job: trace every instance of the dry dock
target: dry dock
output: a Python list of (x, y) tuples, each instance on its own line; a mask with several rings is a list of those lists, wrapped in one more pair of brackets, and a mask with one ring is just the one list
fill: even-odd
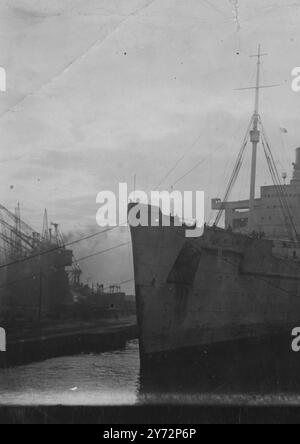
[(21, 335), (7, 336), (7, 351), (0, 354), (0, 366), (8, 366), (21, 365), (46, 359), (62, 356), (84, 353), (98, 353), (109, 351), (117, 350), (125, 347), (127, 340), (137, 339), (137, 331), (136, 318), (133, 316), (124, 318), (111, 320), (95, 320), (92, 322), (59, 324), (52, 328), (48, 328), (42, 329), (39, 333), (25, 332)]

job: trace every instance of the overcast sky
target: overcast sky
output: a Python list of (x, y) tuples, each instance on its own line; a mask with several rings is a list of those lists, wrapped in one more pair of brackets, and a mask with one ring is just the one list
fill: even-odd
[[(255, 60), (248, 57), (257, 51), (258, 42), (269, 55), (263, 61), (262, 83), (279, 83), (281, 87), (262, 91), (261, 111), (280, 171), (290, 172), (296, 146), (300, 146), (300, 95), (291, 90), (291, 70), (300, 64), (300, 1), (296, 0), (130, 0), (0, 0), (0, 65), (7, 69), (8, 91), (0, 96), (0, 124), (1, 146), (0, 202), (11, 209), (20, 201), (24, 218), (37, 229), (41, 230), (43, 208), (48, 207), (50, 219), (61, 223), (62, 232), (75, 235), (96, 230), (96, 194), (103, 190), (116, 190), (119, 182), (128, 182), (132, 187), (134, 174), (137, 174), (137, 188), (148, 191), (155, 188), (173, 165), (186, 153), (185, 157), (160, 188), (168, 188), (203, 158), (203, 163), (175, 186), (181, 190), (205, 190), (207, 202), (213, 197), (221, 197), (253, 109), (253, 95), (249, 92), (236, 92), (235, 88), (251, 86), (255, 79)], [(84, 263), (85, 277), (106, 283), (125, 280), (133, 274), (129, 249), (124, 249)], [(127, 233), (114, 232), (92, 245), (84, 245), (76, 252), (78, 256), (117, 244), (127, 237)], [(248, 197), (249, 158), (242, 171), (235, 197)], [(258, 177), (259, 184), (270, 183), (261, 156)], [(280, 127), (287, 128), (288, 134), (280, 134)]]

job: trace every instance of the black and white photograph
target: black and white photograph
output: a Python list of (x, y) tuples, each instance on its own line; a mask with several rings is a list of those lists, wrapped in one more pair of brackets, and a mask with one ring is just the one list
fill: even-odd
[(199, 424), (261, 424), (300, 423), (300, 0), (0, 0), (0, 424), (98, 424), (97, 440), (200, 439)]

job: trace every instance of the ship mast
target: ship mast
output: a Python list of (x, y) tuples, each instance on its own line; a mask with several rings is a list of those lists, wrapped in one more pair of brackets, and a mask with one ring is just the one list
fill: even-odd
[(226, 204), (230, 193), (235, 183), (241, 168), (245, 149), (249, 140), (249, 134), (252, 145), (252, 160), (251, 171), (250, 192), (249, 207), (248, 228), (248, 232), (255, 230), (255, 207), (256, 185), (257, 153), (258, 145), (262, 140), (263, 149), (268, 165), (274, 185), (275, 185), (284, 219), (287, 223), (288, 229), (291, 238), (296, 242), (300, 239), (290, 209), (289, 203), (285, 194), (269, 143), (266, 136), (259, 111), (260, 93), (260, 89), (277, 87), (281, 85), (260, 85), (261, 56), (262, 57), (268, 54), (261, 54), (261, 45), (259, 45), (257, 54), (249, 57), (257, 57), (257, 66), (256, 83), (255, 87), (241, 88), (237, 90), (255, 90), (255, 99), (254, 112), (252, 116), (240, 151), (233, 172), (226, 190), (223, 202), (218, 199), (213, 202), (213, 209), (218, 209), (219, 211), (215, 221), (215, 225), (219, 224), (222, 214), (222, 212), (228, 208), (232, 209), (232, 206), (227, 208)]
[(253, 57), (257, 58), (257, 64), (256, 87), (240, 88), (237, 90), (255, 90), (255, 101), (254, 112), (252, 118), (252, 128), (250, 131), (250, 140), (252, 144), (252, 155), (251, 174), (250, 189), (249, 212), (249, 221), (248, 228), (250, 232), (254, 226), (254, 212), (255, 206), (256, 184), (257, 158), (257, 151), (258, 145), (260, 141), (259, 120), (260, 118), (259, 114), (260, 94), (260, 90), (266, 88), (272, 88), (280, 85), (261, 85), (260, 82), (261, 60), (262, 57), (267, 55), (266, 53), (262, 54), (261, 51), (261, 45), (259, 45), (257, 54), (250, 56), (252, 59)]
[(250, 57), (257, 57), (257, 72), (255, 92), (255, 105), (253, 117), (253, 126), (250, 132), (250, 140), (252, 144), (252, 158), (251, 171), (250, 194), (250, 203), (249, 207), (250, 211), (249, 224), (249, 229), (253, 228), (253, 219), (255, 203), (256, 181), (257, 159), (257, 148), (260, 141), (260, 132), (258, 128), (259, 120), (259, 109), (260, 87), (260, 79), (261, 57), (262, 57), (261, 50), (261, 45), (259, 45), (258, 50), (258, 54)]

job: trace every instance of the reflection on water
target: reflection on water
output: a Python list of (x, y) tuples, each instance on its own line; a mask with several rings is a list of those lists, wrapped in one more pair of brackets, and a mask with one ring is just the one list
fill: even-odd
[(8, 369), (0, 369), (0, 404), (40, 404), (115, 405), (145, 403), (165, 403), (232, 404), (300, 404), (300, 356), (291, 354), (289, 348), (284, 347), (286, 354), (278, 353), (278, 347), (272, 348), (269, 343), (266, 350), (260, 344), (259, 351), (249, 350), (226, 350), (222, 349), (202, 353), (193, 365), (189, 359), (167, 367), (140, 372), (138, 341), (130, 341), (123, 350), (98, 354), (90, 354), (52, 359), (39, 363)]
[(256, 340), (217, 345), (194, 355), (179, 356), (175, 354), (175, 359), (165, 367), (160, 366), (147, 371), (143, 371), (140, 376), (140, 397), (145, 403), (153, 402), (209, 404), (282, 404), (284, 403), (300, 405), (300, 354), (292, 353), (290, 337), (286, 335), (285, 337), (277, 337), (261, 340)]

